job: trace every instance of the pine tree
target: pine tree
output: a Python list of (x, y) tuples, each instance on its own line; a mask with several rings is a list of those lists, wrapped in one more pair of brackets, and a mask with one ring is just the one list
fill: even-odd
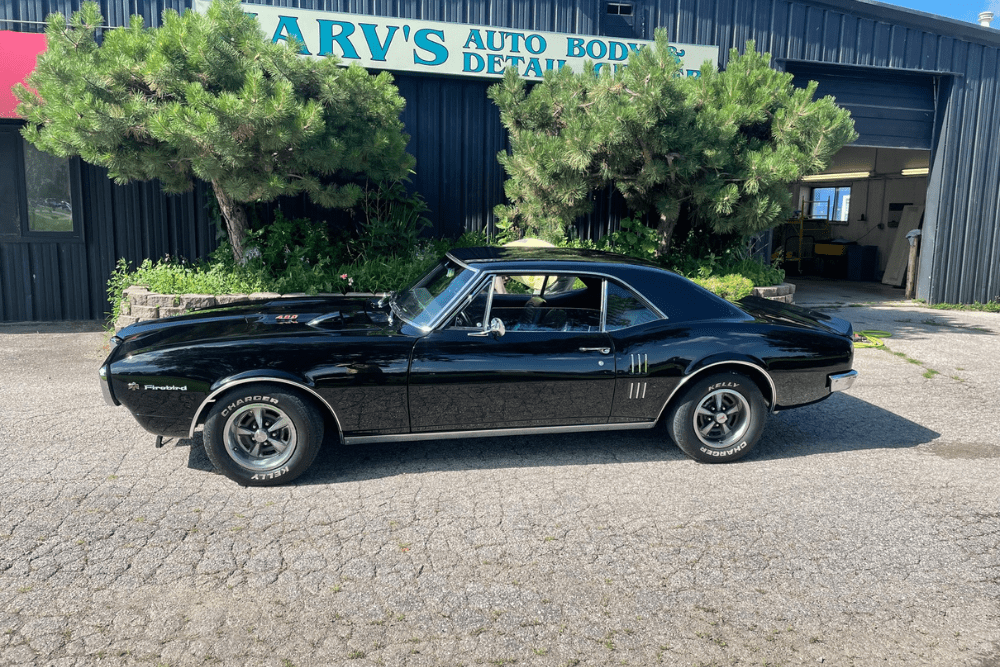
[(616, 73), (551, 71), (529, 91), (517, 74), (509, 71), (502, 82), (489, 89), (510, 136), (511, 151), (498, 156), (509, 177), (504, 186), (511, 204), (496, 208), (501, 223), (554, 240), (561, 238), (574, 219), (590, 210), (593, 192), (611, 183), (622, 194), (631, 210), (656, 221), (663, 252), (669, 247), (678, 223), (705, 225), (715, 233), (747, 235), (772, 227), (790, 207), (789, 185), (805, 175), (822, 171), (841, 147), (856, 138), (850, 116), (829, 97), (813, 101), (816, 83), (805, 89), (794, 88), (791, 75), (770, 69), (770, 55), (756, 53), (754, 42), (747, 43), (745, 56), (733, 49), (725, 72), (703, 66), (700, 77), (681, 78), (677, 59), (663, 30), (657, 30), (655, 44), (629, 56), (628, 67)]
[(49, 16), (47, 29), (48, 47), (27, 82), (38, 94), (18, 85), (19, 114), (28, 121), (22, 135), (39, 149), (61, 157), (76, 156), (106, 169), (117, 183), (158, 178), (167, 192), (189, 191), (196, 178), (210, 182), (223, 214), (235, 260), (243, 261), (243, 242), (248, 230), (244, 203), (303, 193), (324, 207), (351, 207), (363, 193), (358, 181), (405, 178), (414, 164), (399, 117), (405, 103), (387, 72), (372, 76), (359, 66), (340, 67), (335, 58), (314, 59), (299, 57), (295, 45), (273, 44), (263, 36), (255, 17), (243, 13), (237, 0), (215, 0), (207, 13), (164, 11), (162, 27), (146, 30), (140, 16), (132, 16), (130, 28), (100, 30), (103, 21), (97, 4), (89, 1), (67, 21), (60, 13)]

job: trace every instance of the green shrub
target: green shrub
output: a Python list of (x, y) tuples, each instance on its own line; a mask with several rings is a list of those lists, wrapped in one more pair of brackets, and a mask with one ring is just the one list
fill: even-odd
[(206, 260), (194, 263), (167, 258), (154, 262), (148, 258), (133, 270), (125, 259), (119, 260), (109, 279), (107, 292), (112, 309), (109, 315), (109, 323), (113, 324), (120, 314), (124, 290), (133, 285), (145, 285), (153, 292), (165, 294), (204, 294), (247, 293), (267, 291), (267, 281), (249, 267), (239, 267), (233, 262), (231, 252), (227, 245), (223, 245)]
[(429, 210), (420, 193), (408, 194), (400, 180), (389, 183), (383, 183), (366, 191), (359, 205), (364, 219), (360, 224), (359, 234), (350, 247), (355, 258), (407, 257), (420, 241), (420, 233), (432, 224), (423, 214)]
[(467, 232), (455, 241), (443, 240), (427, 240), (415, 243), (404, 256), (361, 256), (353, 261), (334, 262), (329, 258), (338, 256), (336, 247), (325, 250), (317, 240), (326, 234), (325, 225), (317, 224), (309, 230), (307, 221), (282, 219), (269, 234), (254, 235), (257, 250), (244, 266), (236, 264), (228, 247), (224, 244), (206, 260), (194, 263), (167, 258), (154, 262), (148, 259), (134, 269), (123, 259), (119, 261), (108, 282), (108, 295), (112, 308), (108, 323), (112, 326), (120, 314), (124, 290), (133, 285), (145, 285), (152, 291), (164, 294), (202, 293), (207, 294), (274, 292), (283, 294), (303, 292), (308, 294), (358, 292), (382, 293), (402, 289), (428, 271), (450, 248), (490, 245), (483, 232)]
[(737, 301), (748, 295), (752, 292), (754, 285), (751, 280), (741, 275), (735, 274), (721, 276), (716, 276), (705, 278), (691, 278), (694, 282), (720, 296), (730, 301)]

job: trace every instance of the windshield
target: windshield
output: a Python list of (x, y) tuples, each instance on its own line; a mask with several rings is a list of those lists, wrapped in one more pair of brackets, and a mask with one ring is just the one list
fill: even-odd
[(427, 328), (476, 275), (474, 271), (467, 269), (450, 259), (446, 259), (410, 287), (395, 295), (393, 304), (401, 317), (409, 323), (420, 328)]

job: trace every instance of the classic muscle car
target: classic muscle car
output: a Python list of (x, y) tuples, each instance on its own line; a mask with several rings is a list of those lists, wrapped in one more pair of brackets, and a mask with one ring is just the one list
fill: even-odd
[(160, 436), (190, 437), (202, 426), (205, 450), (215, 467), (242, 485), (273, 485), (291, 481), (310, 466), (331, 429), (342, 444), (552, 432), (645, 429), (661, 424), (684, 453), (701, 462), (726, 462), (745, 456), (759, 439), (769, 413), (819, 401), (853, 384), (853, 327), (842, 319), (754, 297), (732, 304), (676, 274), (638, 260), (604, 253), (568, 249), (457, 248), (410, 288), (380, 298), (343, 296), (288, 298), (209, 309), (182, 316), (131, 325), (112, 339), (113, 349), (99, 371), (106, 401), (125, 406), (145, 429)]

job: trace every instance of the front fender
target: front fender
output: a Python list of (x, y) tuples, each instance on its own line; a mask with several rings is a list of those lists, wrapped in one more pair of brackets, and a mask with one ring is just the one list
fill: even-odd
[(332, 407), (315, 389), (313, 383), (307, 379), (288, 372), (276, 370), (263, 370), (259, 369), (233, 375), (215, 382), (212, 386), (211, 391), (198, 408), (191, 422), (188, 437), (193, 437), (195, 430), (199, 424), (203, 422), (208, 411), (221, 395), (240, 386), (255, 383), (266, 383), (279, 384), (293, 387), (311, 396), (325, 408), (336, 423), (339, 436), (343, 443), (343, 431), (340, 421)]

